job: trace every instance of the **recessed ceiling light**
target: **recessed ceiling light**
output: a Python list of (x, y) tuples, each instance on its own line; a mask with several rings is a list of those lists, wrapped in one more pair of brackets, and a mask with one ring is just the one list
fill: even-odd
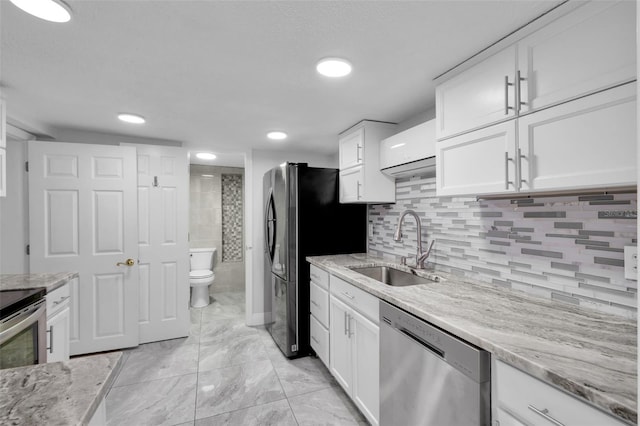
[(52, 22), (61, 23), (70, 21), (71, 17), (71, 9), (62, 0), (11, 0), (11, 2), (19, 8), (28, 13), (41, 19)]
[(118, 113), (118, 118), (122, 121), (129, 123), (136, 124), (143, 124), (146, 122), (145, 118), (141, 116), (136, 114), (126, 113), (120, 113), (119, 115)]
[(276, 140), (282, 140), (287, 138), (287, 134), (285, 132), (279, 131), (272, 131), (266, 134), (269, 139)]
[(196, 154), (196, 157), (203, 160), (213, 160), (217, 158), (215, 154), (211, 153), (203, 152), (201, 152)]
[(351, 73), (352, 67), (349, 61), (339, 58), (324, 58), (317, 63), (316, 69), (319, 73), (325, 76), (332, 77), (342, 77), (347, 75)]

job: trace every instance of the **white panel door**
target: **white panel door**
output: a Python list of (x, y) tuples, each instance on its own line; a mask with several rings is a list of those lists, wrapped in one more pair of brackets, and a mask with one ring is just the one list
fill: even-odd
[(138, 266), (127, 266), (126, 259), (138, 259), (137, 230), (136, 156), (135, 148), (113, 146), (29, 141), (28, 145), (29, 181), (30, 271), (34, 273), (43, 272), (79, 271), (79, 281), (72, 286), (71, 355), (105, 351), (138, 345)]
[(595, 2), (589, 3), (562, 17), (518, 42), (518, 59), (522, 80), (521, 84), (522, 110), (529, 111), (537, 109), (622, 83), (636, 78), (636, 1), (608, 2)]
[(329, 346), (330, 356), (329, 354), (330, 371), (347, 393), (351, 395), (352, 383), (352, 369), (351, 342), (348, 328), (349, 314), (351, 310), (349, 307), (332, 295), (330, 297), (330, 330), (329, 335), (330, 341)]
[(380, 390), (379, 373), (380, 368), (379, 355), (380, 351), (379, 338), (379, 327), (356, 311), (351, 311), (349, 330), (351, 334), (353, 355), (353, 398), (357, 405), (372, 425), (379, 425), (379, 394)]
[(180, 148), (136, 145), (138, 162), (138, 237), (140, 266), (139, 311), (140, 343), (144, 343), (187, 336), (190, 324), (189, 307), (190, 288), (189, 283), (189, 257), (188, 236), (189, 176), (187, 152)]
[(436, 143), (436, 187), (438, 196), (455, 195), (471, 195), (495, 193), (506, 193), (516, 191), (516, 163), (515, 159), (516, 131), (516, 120), (512, 120)]
[(515, 116), (515, 88), (514, 84), (516, 61), (516, 48), (512, 46), (494, 55), (436, 87), (436, 134), (438, 139), (445, 138)]
[(527, 115), (519, 119), (519, 135), (518, 139), (522, 154), (520, 161), (522, 170), (522, 191), (557, 190), (620, 186), (635, 186), (637, 177), (636, 152), (636, 84), (632, 83), (592, 95)]

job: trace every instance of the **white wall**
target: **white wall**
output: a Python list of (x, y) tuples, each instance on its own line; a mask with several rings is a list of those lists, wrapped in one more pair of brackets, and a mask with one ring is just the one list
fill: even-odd
[(0, 273), (9, 274), (29, 272), (29, 265), (25, 250), (28, 239), (28, 214), (27, 181), (24, 166), (26, 159), (26, 141), (21, 141), (9, 139), (7, 143), (7, 159), (6, 163), (7, 183), (7, 196), (0, 199)]
[(263, 214), (263, 176), (269, 170), (285, 161), (294, 162), (303, 162), (315, 167), (324, 167), (337, 168), (337, 157), (333, 155), (322, 155), (314, 153), (289, 151), (270, 151), (254, 150), (247, 157), (246, 170), (246, 214), (249, 214), (251, 229), (247, 236), (248, 245), (253, 248), (246, 254), (252, 258), (248, 261), (251, 265), (247, 275), (247, 313), (246, 317), (248, 325), (257, 325), (264, 324), (269, 315), (268, 305), (265, 309), (265, 296), (266, 292), (264, 278), (264, 243), (262, 218)]

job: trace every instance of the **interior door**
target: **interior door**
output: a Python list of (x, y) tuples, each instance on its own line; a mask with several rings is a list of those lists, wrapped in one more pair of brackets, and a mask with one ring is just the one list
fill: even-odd
[(34, 273), (44, 272), (79, 271), (79, 280), (72, 284), (71, 295), (78, 303), (71, 303), (72, 309), (77, 305), (79, 313), (73, 312), (72, 317), (78, 324), (72, 324), (72, 330), (77, 329), (77, 335), (72, 337), (70, 348), (71, 355), (105, 351), (138, 345), (138, 267), (136, 165), (136, 149), (129, 147), (30, 141), (28, 145), (29, 179), (30, 270)]
[(138, 193), (139, 296), (139, 305), (138, 316), (140, 336), (139, 343), (144, 343), (187, 336), (190, 324), (189, 305), (190, 290), (189, 281), (189, 245), (188, 241), (189, 169), (187, 152), (181, 148), (137, 145)]

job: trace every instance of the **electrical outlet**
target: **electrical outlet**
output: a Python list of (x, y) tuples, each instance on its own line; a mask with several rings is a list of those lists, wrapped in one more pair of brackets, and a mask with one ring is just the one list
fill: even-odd
[(638, 250), (637, 246), (624, 246), (624, 264), (625, 278), (631, 280), (637, 280), (638, 266)]

